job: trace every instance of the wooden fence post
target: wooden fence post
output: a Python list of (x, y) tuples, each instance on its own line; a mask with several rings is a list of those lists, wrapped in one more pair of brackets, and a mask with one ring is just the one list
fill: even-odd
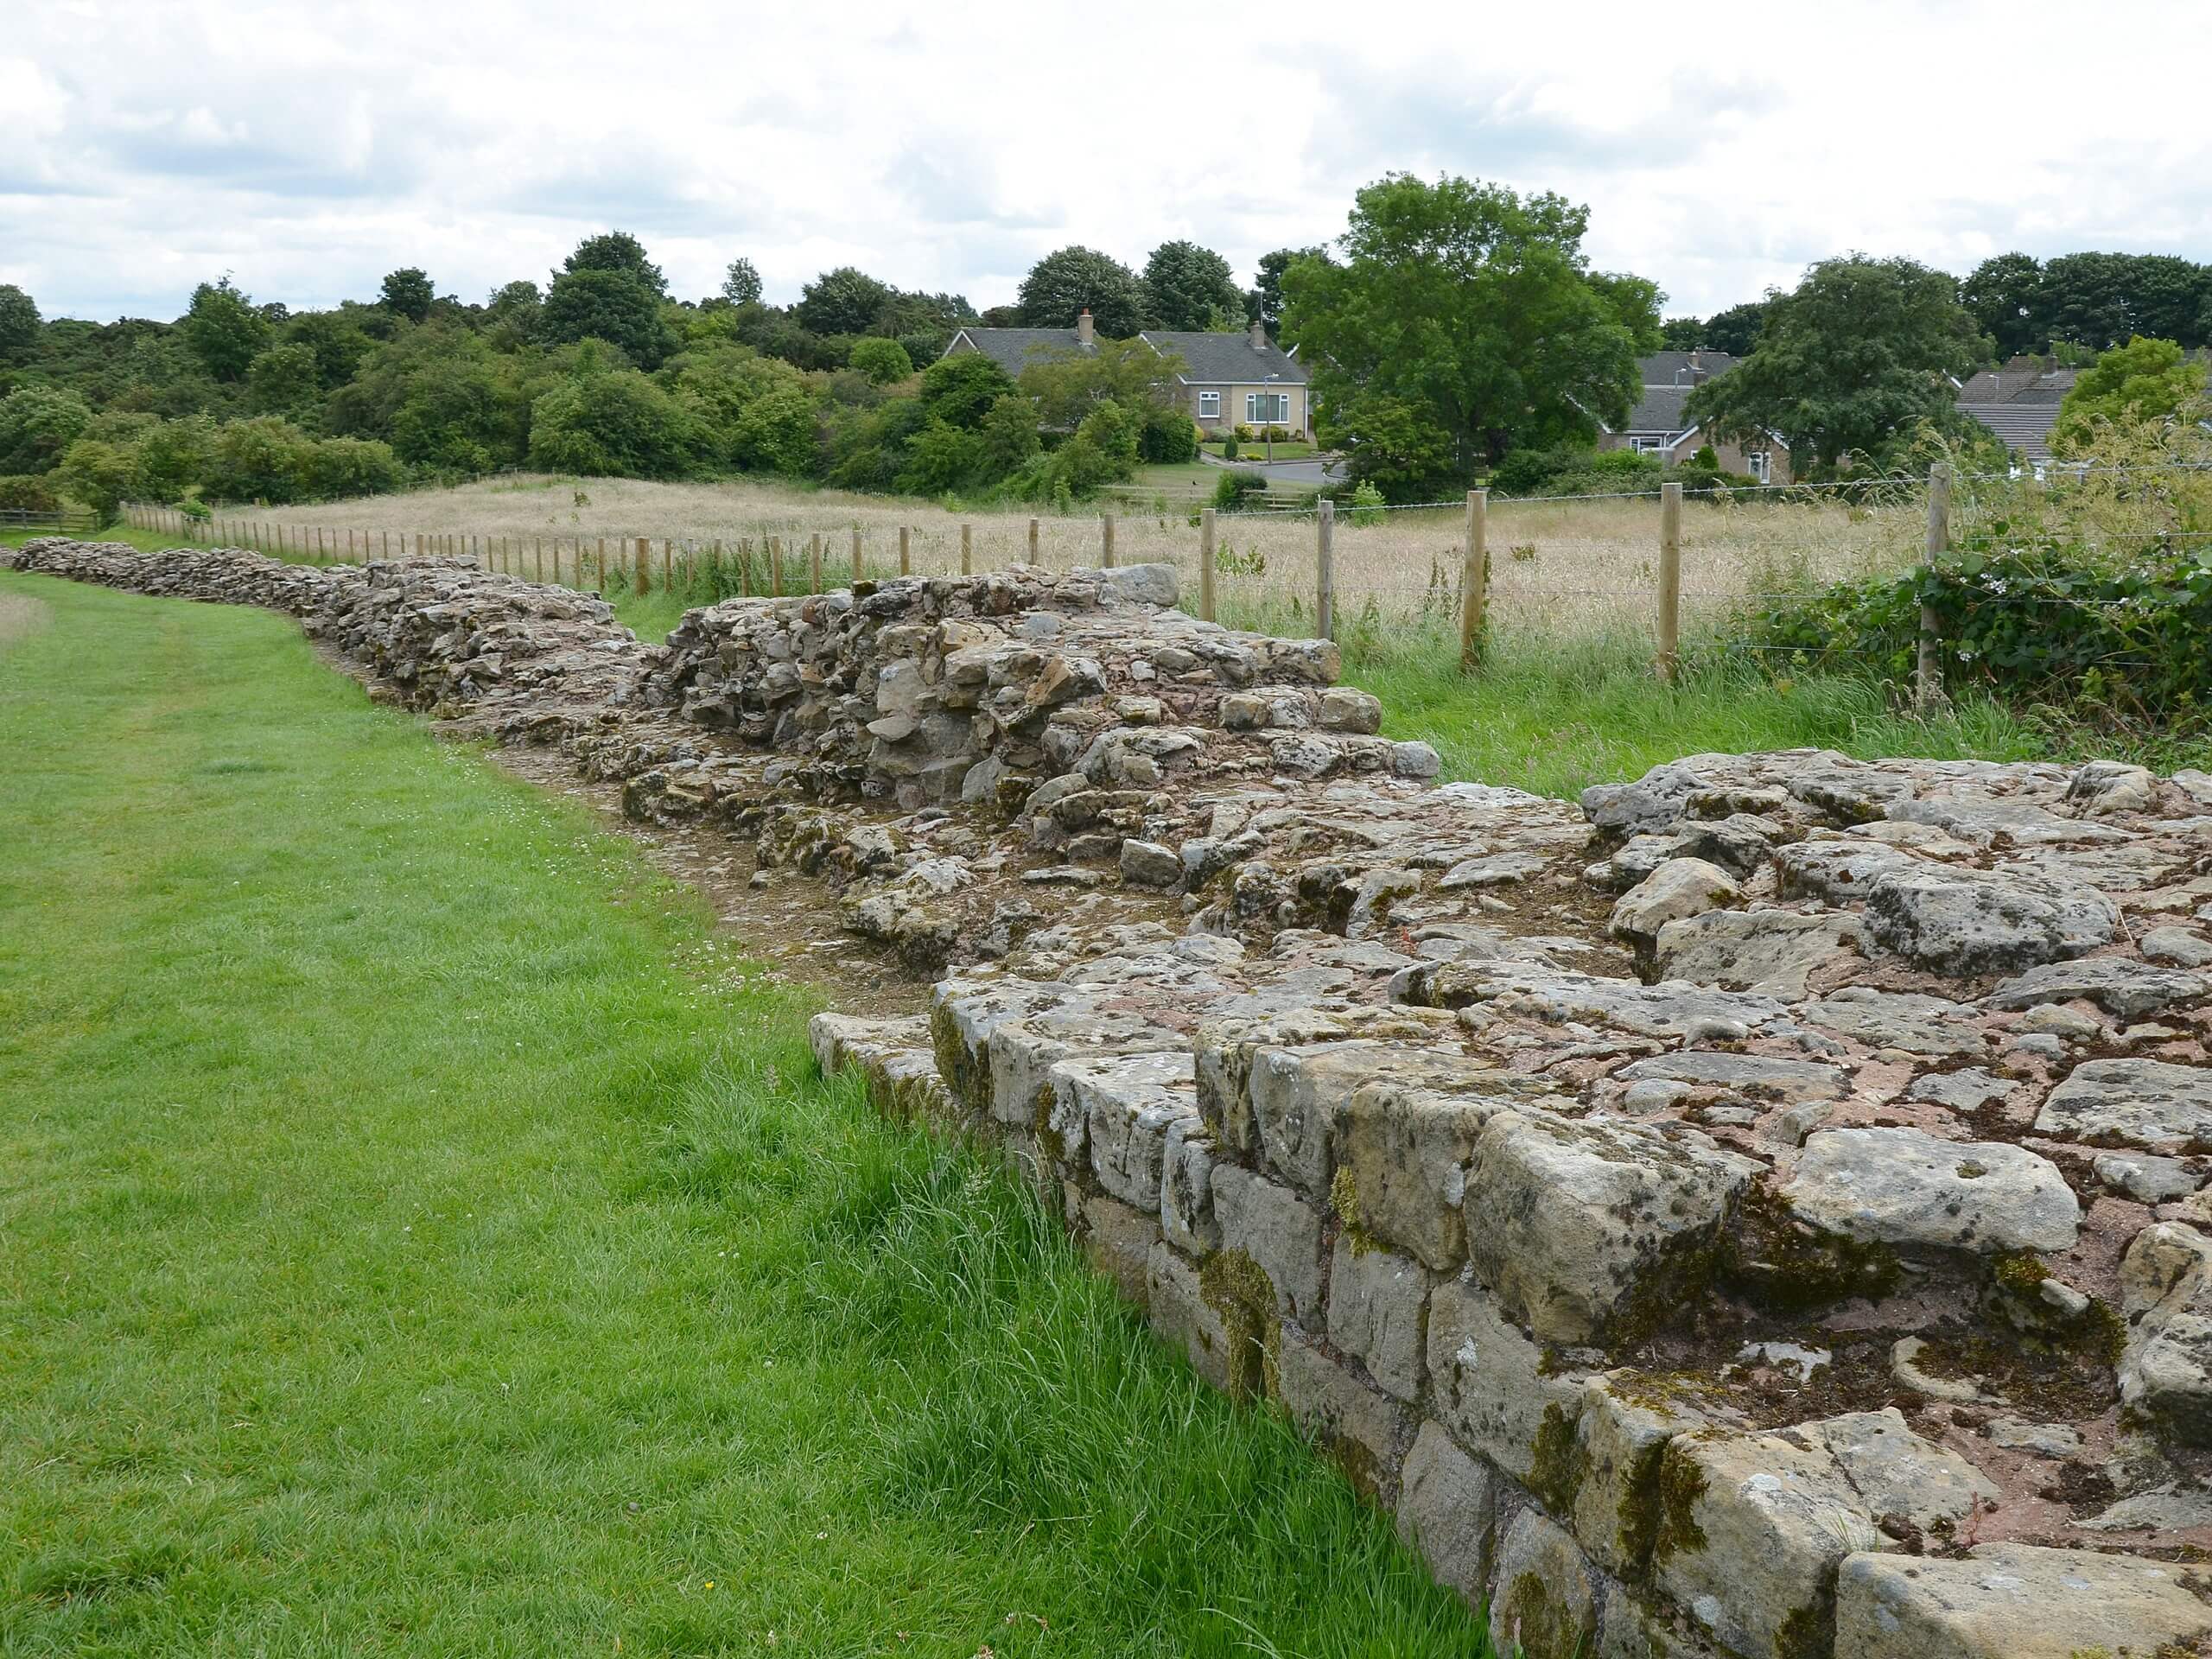
[(1923, 601), (1920, 607), (1915, 683), (1916, 706), (1924, 713), (1938, 708), (1944, 698), (1940, 654), (1940, 621), (1932, 602), (1932, 582), (1942, 556), (1948, 550), (1949, 508), (1952, 486), (1951, 469), (1944, 463), (1931, 466), (1928, 485), (1925, 543), (1923, 551)]
[(1199, 616), (1208, 621), (1215, 620), (1216, 544), (1216, 510), (1209, 507), (1202, 510), (1200, 518), (1199, 579)]
[(424, 535), (421, 532), (417, 532), (415, 537), (415, 556), (420, 560), (424, 555)]
[(1115, 518), (1110, 513), (1102, 514), (1102, 563), (1103, 568), (1111, 569), (1116, 567), (1115, 530)]
[(961, 529), (960, 574), (964, 576), (972, 574), (972, 525), (963, 523)]
[(606, 538), (602, 536), (597, 539), (597, 549), (594, 569), (596, 579), (594, 585), (595, 591), (604, 587), (606, 563)]
[(1325, 496), (1318, 503), (1317, 526), (1317, 599), (1316, 613), (1318, 638), (1333, 639), (1334, 620), (1333, 539), (1335, 502)]
[(910, 527), (903, 524), (899, 528), (899, 574), (903, 576), (911, 575)]
[(648, 538), (641, 537), (636, 538), (634, 546), (635, 572), (633, 591), (640, 595), (649, 593), (651, 588), (650, 569), (650, 546)]
[(818, 594), (823, 590), (822, 564), (822, 537), (819, 532), (815, 532), (810, 537), (809, 561), (810, 592)]
[(1679, 664), (1679, 623), (1681, 575), (1681, 518), (1683, 486), (1678, 482), (1662, 483), (1661, 496), (1661, 542), (1658, 575), (1658, 671), (1662, 678), (1670, 683), (1675, 678)]
[(1039, 550), (1039, 520), (1033, 516), (1027, 522), (1027, 563), (1033, 566), (1040, 564)]
[(1469, 490), (1466, 499), (1465, 540), (1462, 576), (1463, 588), (1460, 650), (1461, 672), (1471, 672), (1478, 664), (1484, 650), (1488, 573), (1486, 540), (1486, 489)]
[(864, 578), (862, 556), (862, 533), (860, 525), (855, 522), (851, 531), (851, 556), (852, 576), (855, 585)]
[(780, 597), (782, 587), (782, 545), (780, 537), (771, 537), (767, 538), (770, 583), (769, 593), (771, 597)]

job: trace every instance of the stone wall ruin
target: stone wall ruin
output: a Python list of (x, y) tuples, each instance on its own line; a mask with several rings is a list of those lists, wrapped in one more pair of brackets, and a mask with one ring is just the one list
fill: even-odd
[(935, 977), (926, 1016), (815, 1020), (823, 1066), (860, 1071), (879, 1104), (1000, 1145), (1164, 1338), (1218, 1388), (1277, 1402), (1387, 1509), (1437, 1572), (1535, 1655), (1955, 1659), (2196, 1652), (2211, 1622), (2212, 1128), (2212, 776), (2117, 766), (1858, 761), (1828, 753), (1694, 756), (1569, 804), (1494, 785), (1433, 784), (1434, 753), (1382, 737), (1375, 699), (1339, 685), (1332, 646), (1233, 632), (1181, 615), (1163, 569), (918, 579), (695, 610), (664, 645), (638, 642), (598, 600), (438, 561), (310, 570), (222, 549), (159, 553), (49, 539), (7, 555), (16, 567), (133, 589), (283, 609), (389, 696), (501, 741), (557, 746), (644, 820), (713, 825), (836, 889), (845, 923)]

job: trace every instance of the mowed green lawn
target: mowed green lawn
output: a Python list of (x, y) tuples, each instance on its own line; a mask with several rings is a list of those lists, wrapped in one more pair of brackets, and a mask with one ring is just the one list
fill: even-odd
[(540, 798), (319, 666), (285, 620), (3, 575), (0, 594), (42, 601), (44, 623), (0, 647), (0, 1651), (11, 1655), (317, 1654), (1476, 1655), (1467, 1616), (1276, 1416), (1230, 1407), (1160, 1351), (1015, 1187), (976, 1157), (877, 1121), (850, 1089), (818, 1081), (803, 1045), (804, 1000), (763, 982), (713, 938), (706, 912), (573, 808)]

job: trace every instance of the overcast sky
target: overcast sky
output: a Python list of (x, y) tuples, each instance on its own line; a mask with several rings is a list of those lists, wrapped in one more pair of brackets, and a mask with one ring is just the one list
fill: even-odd
[(822, 269), (849, 261), (903, 287), (963, 291), (980, 308), (1006, 301), (1038, 255), (1074, 240), (1138, 265), (1160, 240), (1185, 236), (1221, 250), (1246, 282), (1259, 253), (1338, 235), (1356, 188), (1389, 170), (1465, 173), (1589, 203), (1592, 262), (1657, 280), (1674, 314), (1706, 313), (1794, 281), (1808, 261), (1852, 248), (1909, 255), (1961, 272), (1997, 251), (2160, 250), (2212, 261), (2212, 8), (2205, 0), (1878, 4), (1328, 6), (1120, 3), (1074, 9), (972, 0), (950, 6), (489, 3), (13, 0), (0, 33), (0, 279), (29, 289), (48, 315), (173, 317), (195, 283), (228, 270), (255, 297), (308, 308), (372, 295), (384, 271), (420, 264), (443, 291), (475, 300), (516, 276), (539, 280), (583, 234), (615, 226), (639, 235), (683, 297), (711, 294), (732, 257), (751, 257), (779, 302)]

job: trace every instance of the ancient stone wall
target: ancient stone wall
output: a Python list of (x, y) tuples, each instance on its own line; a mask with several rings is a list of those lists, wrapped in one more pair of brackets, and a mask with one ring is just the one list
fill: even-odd
[(1571, 805), (1492, 785), (1432, 785), (1433, 753), (1382, 738), (1374, 699), (1338, 687), (1330, 646), (1231, 633), (1169, 610), (1171, 576), (1154, 569), (904, 581), (801, 600), (731, 601), (691, 613), (664, 646), (638, 643), (595, 601), (437, 563), (305, 572), (244, 554), (40, 543), (18, 564), (141, 590), (275, 605), (402, 700), (507, 741), (560, 744), (640, 817), (717, 826), (840, 891), (847, 925), (938, 974), (926, 1017), (815, 1020), (823, 1066), (859, 1070), (880, 1104), (999, 1144), (1165, 1338), (1219, 1388), (1279, 1403), (1386, 1507), (1436, 1570), (1534, 1655), (1948, 1657), (2191, 1651), (2212, 1621), (2212, 777), (2112, 766), (1855, 761), (1827, 753), (1695, 756)]

